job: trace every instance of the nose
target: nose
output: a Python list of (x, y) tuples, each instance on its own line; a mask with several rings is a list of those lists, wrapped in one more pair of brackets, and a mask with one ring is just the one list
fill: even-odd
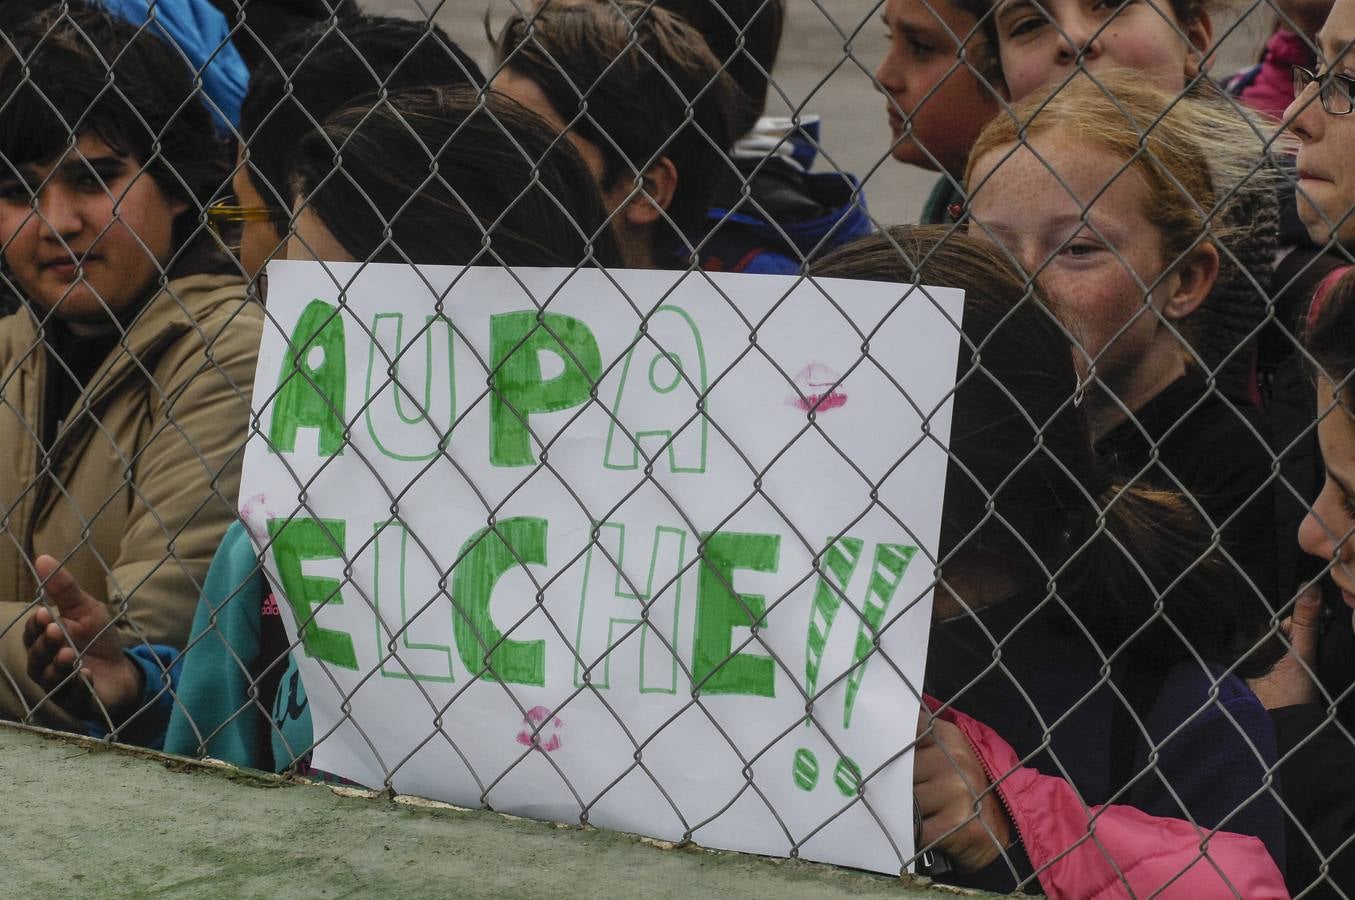
[(1324, 113), (1319, 99), (1317, 83), (1313, 82), (1308, 84), (1302, 92), (1298, 94), (1284, 112), (1283, 119), (1287, 126), (1302, 142), (1306, 143), (1316, 140), (1320, 137), (1325, 124)]
[(1062, 65), (1072, 65), (1080, 53), (1087, 62), (1096, 61), (1102, 55), (1102, 45), (1103, 23), (1087, 17), (1076, 15), (1056, 24), (1062, 32), (1058, 48), (1059, 60)]
[(65, 241), (79, 233), (81, 226), (81, 217), (78, 204), (68, 191), (62, 190), (58, 185), (48, 185), (39, 192), (35, 205), (34, 218), (45, 233), (47, 239)]
[(902, 67), (899, 63), (897, 51), (891, 47), (879, 64), (875, 72), (875, 78), (880, 88), (887, 94), (894, 94), (901, 93), (904, 87)]
[(1323, 510), (1327, 508), (1332, 501), (1332, 487), (1329, 482), (1324, 487), (1300, 525), (1298, 532), (1299, 546), (1310, 555), (1323, 560), (1332, 560), (1338, 549), (1340, 537), (1333, 534), (1332, 529), (1328, 522), (1339, 521), (1339, 517), (1323, 517)]

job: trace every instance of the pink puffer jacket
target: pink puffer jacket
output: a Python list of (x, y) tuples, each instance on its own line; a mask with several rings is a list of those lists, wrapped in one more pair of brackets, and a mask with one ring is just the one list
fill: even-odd
[[(1218, 897), (1239, 897), (1255, 900), (1289, 897), (1281, 873), (1259, 838), (1201, 828), (1186, 821), (1152, 816), (1127, 805), (1085, 806), (1067, 781), (1023, 766), (1013, 748), (992, 729), (956, 710), (945, 710), (938, 717), (959, 727), (997, 785), (998, 792), (1017, 828), (1044, 892), (1050, 897), (1083, 900), (1149, 896), (1201, 900)], [(940, 705), (927, 698), (934, 711)]]

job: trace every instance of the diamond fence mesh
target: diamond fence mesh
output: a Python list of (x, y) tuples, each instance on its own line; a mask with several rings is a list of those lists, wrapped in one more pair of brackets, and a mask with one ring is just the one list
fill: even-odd
[[(1350, 535), (1355, 472), (1347, 379), (1355, 367), (1349, 276), (1351, 80), (1342, 74), (1355, 5), (923, 0), (848, 3), (690, 0), (515, 1), (473, 13), (443, 5), (361, 10), (349, 2), (127, 2), (20, 4), (0, 15), (0, 246), (9, 314), (0, 321), (0, 440), (4, 440), (0, 717), (178, 752), (693, 842), (1060, 896), (1347, 896), (1355, 892)], [(930, 172), (911, 185), (926, 226), (899, 226), (903, 172)], [(1223, 57), (1250, 27), (1266, 44), (1238, 75)]]

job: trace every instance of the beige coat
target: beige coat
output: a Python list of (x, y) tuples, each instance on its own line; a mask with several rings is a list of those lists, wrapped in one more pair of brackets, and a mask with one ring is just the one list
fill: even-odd
[(196, 275), (173, 280), (150, 304), (95, 373), (56, 436), (50, 468), (43, 465), (39, 443), (48, 358), (31, 314), (24, 310), (0, 321), (0, 716), (58, 727), (75, 726), (27, 676), (22, 631), (40, 596), (31, 560), (43, 552), (59, 558), (84, 589), (112, 606), (126, 643), (185, 644), (201, 586), (218, 542), (234, 517), (256, 357), (262, 326), (262, 308), (246, 299), (244, 283), (234, 276)]

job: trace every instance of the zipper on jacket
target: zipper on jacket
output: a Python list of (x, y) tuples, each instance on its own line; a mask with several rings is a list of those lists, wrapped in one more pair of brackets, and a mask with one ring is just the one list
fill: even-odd
[[(44, 449), (39, 440), (39, 453), (45, 456), (47, 463), (45, 471), (40, 467), (38, 474), (39, 482), (34, 498), (32, 513), (26, 526), (25, 546), (29, 560), (35, 558), (34, 536), (40, 520), (44, 515), (52, 490), (61, 457), (59, 451), (71, 443), (74, 437), (83, 434), (89, 426), (88, 418), (93, 415), (96, 403), (113, 394), (133, 376), (135, 370), (128, 370), (121, 373), (114, 379), (101, 384), (92, 392), (86, 388), (77, 398), (77, 409), (89, 414), (78, 418), (78, 427), (63, 430), (68, 418), (59, 418), (51, 447)], [(39, 410), (45, 410), (47, 387), (47, 373), (44, 369), (40, 380)], [(166, 338), (162, 334), (146, 348), (146, 356), (159, 352)], [(45, 365), (52, 365), (49, 359)]]
[(1002, 809), (1016, 834), (1009, 842), (1007, 846), (1002, 848), (1000, 855), (1005, 858), (1007, 851), (1018, 842), (1022, 840), (1020, 829), (1012, 810), (1005, 796), (1000, 789), (998, 781), (995, 777), (988, 763), (964, 729), (958, 729), (970, 751), (978, 762), (986, 777), (993, 793), (997, 798)]

